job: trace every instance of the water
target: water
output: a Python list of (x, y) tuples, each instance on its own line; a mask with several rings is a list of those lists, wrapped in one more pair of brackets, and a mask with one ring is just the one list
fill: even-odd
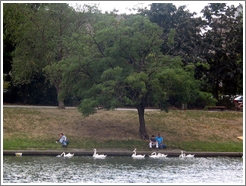
[(189, 184), (207, 183), (242, 184), (244, 183), (243, 174), (243, 158), (216, 157), (210, 158), (198, 158), (184, 159), (176, 158), (152, 159), (147, 157), (144, 159), (134, 159), (130, 157), (119, 156), (109, 156), (104, 159), (94, 159), (89, 156), (75, 156), (71, 158), (44, 156), (23, 156), (21, 157), (5, 156), (3, 158), (3, 183), (86, 183), (90, 184), (97, 183), (109, 183), (113, 184), (118, 183), (162, 183), (167, 184), (171, 183), (180, 184), (191, 183)]

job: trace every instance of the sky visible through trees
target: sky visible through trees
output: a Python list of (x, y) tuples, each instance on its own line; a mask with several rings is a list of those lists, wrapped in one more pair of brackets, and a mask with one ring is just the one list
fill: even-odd
[[(200, 11), (206, 6), (210, 3), (217, 2), (215, 1), (90, 1), (78, 2), (74, 1), (68, 4), (73, 7), (76, 3), (81, 5), (86, 4), (95, 4), (99, 5), (99, 9), (103, 12), (107, 11), (109, 12), (113, 10), (114, 9), (119, 10), (119, 13), (125, 13), (127, 14), (136, 13), (138, 8), (142, 8), (146, 7), (150, 8), (149, 4), (154, 3), (171, 3), (175, 5), (177, 7), (181, 6), (186, 5), (186, 9), (187, 9), (191, 12), (195, 12), (201, 16)], [(226, 2), (228, 6), (234, 5), (236, 8), (240, 3), (243, 4), (246, 2), (242, 1), (225, 1), (225, 4)], [(137, 9), (134, 12), (133, 8)]]

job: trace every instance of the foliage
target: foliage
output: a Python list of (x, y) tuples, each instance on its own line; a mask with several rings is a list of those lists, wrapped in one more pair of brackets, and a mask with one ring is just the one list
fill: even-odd
[(45, 81), (45, 77), (43, 76), (35, 76), (32, 81), (31, 83), (22, 85), (20, 86), (13, 86), (11, 83), (10, 85), (4, 93), (3, 96), (3, 102), (6, 103), (30, 104), (33, 105), (54, 105), (54, 106), (58, 105), (57, 102), (57, 97), (56, 90), (54, 86), (50, 86), (50, 83)]
[(139, 9), (140, 15), (147, 15), (151, 22), (157, 23), (163, 30), (162, 38), (163, 42), (161, 49), (164, 55), (179, 56), (182, 58), (184, 65), (195, 64), (198, 62), (205, 61), (201, 55), (201, 50), (200, 46), (202, 39), (201, 31), (204, 26), (204, 21), (199, 17), (194, 17), (197, 13), (191, 13), (187, 10), (185, 10), (186, 6), (181, 6), (177, 8), (171, 3), (152, 3), (150, 9), (151, 10), (143, 9)]
[[(151, 104), (162, 109), (167, 109), (167, 98), (173, 95), (177, 97), (182, 102), (192, 102), (203, 93), (199, 91), (199, 82), (194, 80), (193, 76), (194, 74), (192, 66), (188, 66), (184, 69), (180, 58), (174, 58), (164, 55), (160, 52), (162, 29), (156, 24), (150, 22), (148, 18), (141, 16), (133, 16), (117, 21), (113, 15), (102, 15), (95, 18), (99, 19), (90, 25), (92, 28), (85, 36), (85, 33), (78, 33), (73, 35), (68, 43), (69, 47), (73, 47), (74, 54), (60, 65), (67, 65), (67, 71), (63, 77), (65, 90), (69, 89), (65, 86), (68, 85), (75, 95), (81, 97), (81, 103), (78, 108), (86, 116), (96, 112), (95, 108), (101, 106), (107, 109), (112, 109), (121, 105), (127, 105), (138, 109), (140, 126), (139, 132), (142, 139), (149, 139), (145, 128), (144, 113), (144, 108)], [(77, 74), (71, 77), (72, 72)], [(76, 36), (76, 42), (73, 41)], [(88, 51), (94, 51), (92, 54)], [(104, 19), (103, 23), (100, 19)], [(67, 83), (72, 81), (72, 84)]]
[[(199, 17), (195, 17), (196, 13), (191, 13), (187, 10), (185, 10), (186, 6), (181, 6), (177, 8), (171, 3), (152, 3), (150, 10), (144, 9), (139, 9), (140, 15), (147, 15), (151, 22), (157, 23), (163, 29), (163, 33), (161, 37), (163, 41), (161, 49), (164, 55), (176, 56), (180, 56), (182, 61), (182, 65), (186, 70), (191, 69), (190, 75), (197, 79), (196, 83), (194, 82), (193, 86), (188, 86), (184, 83), (181, 87), (192, 90), (196, 89), (195, 87), (200, 85), (202, 83), (201, 78), (201, 74), (203, 74), (198, 64), (206, 65), (204, 55), (203, 57), (202, 49), (201, 45), (203, 41), (202, 30), (205, 26), (205, 22)], [(182, 92), (180, 95), (178, 90), (176, 93), (180, 96), (173, 94), (169, 97), (169, 103), (175, 106), (180, 107), (182, 102), (189, 102), (189, 106), (196, 105), (194, 106), (199, 107), (203, 108), (207, 103), (203, 100), (204, 96), (199, 93), (195, 91), (190, 94), (189, 100), (179, 99), (183, 96)], [(181, 86), (179, 85), (183, 83), (178, 83), (176, 87)], [(215, 104), (214, 100), (211, 104)], [(211, 94), (206, 97), (211, 97)], [(184, 80), (187, 77), (183, 77)], [(199, 87), (200, 89), (203, 87)]]
[[(98, 85), (103, 72), (108, 69), (103, 67), (106, 62), (111, 69), (118, 68), (113, 72), (108, 71), (108, 73), (117, 73), (118, 69), (123, 75), (132, 67), (137, 68), (136, 64), (141, 57), (137, 55), (142, 55), (144, 60), (153, 57), (158, 58), (160, 52), (149, 52), (146, 46), (153, 33), (146, 33), (147, 42), (145, 37), (136, 45), (142, 35), (140, 29), (142, 25), (135, 23), (135, 27), (140, 35), (130, 33), (134, 27), (122, 28), (124, 21), (136, 15), (118, 15), (113, 12), (101, 14), (96, 6), (88, 6), (72, 8), (63, 3), (3, 3), (3, 60), (3, 64), (6, 81), (10, 82), (13, 91), (20, 91), (19, 86), (27, 87), (32, 83), (37, 82), (34, 77), (46, 75), (46, 82), (50, 82), (52, 87), (56, 87), (56, 92), (60, 101), (73, 100), (80, 100), (93, 93), (87, 90), (96, 80)], [(175, 57), (180, 56), (182, 61), (181, 65), (185, 70), (192, 69), (193, 76), (199, 81), (197, 86), (203, 91), (213, 93), (215, 98), (220, 94), (232, 95), (242, 94), (243, 86), (243, 49), (243, 24), (242, 7), (227, 7), (225, 3), (213, 3), (204, 8), (204, 19), (195, 17), (195, 13), (191, 13), (182, 6), (176, 8), (172, 3), (152, 3), (150, 10), (145, 9), (139, 10), (139, 15), (149, 18), (150, 22), (155, 23), (163, 30), (158, 34), (159, 40), (153, 50), (157, 51), (159, 45), (163, 54)], [(179, 100), (182, 95), (169, 94), (162, 96), (168, 98), (170, 103), (179, 107), (183, 100)], [(126, 97), (111, 104), (117, 107), (121, 103), (134, 104)], [(141, 80), (134, 74), (127, 80), (131, 82)], [(202, 107), (206, 103), (197, 97), (197, 103)], [(60, 87), (64, 76), (70, 76), (64, 81), (62, 91)], [(136, 55), (135, 51), (140, 45), (142, 52)], [(151, 103), (151, 97), (148, 101), (148, 106), (153, 106), (157, 103)], [(121, 41), (114, 42), (119, 38), (117, 32), (121, 34)], [(23, 94), (27, 97), (29, 89)], [(82, 67), (84, 73), (78, 73)], [(200, 94), (193, 92), (192, 96)], [(224, 85), (219, 88), (218, 83)], [(110, 103), (105, 107), (110, 108)], [(79, 64), (72, 61), (80, 61)], [(132, 91), (136, 89), (142, 87), (135, 87)], [(198, 106), (190, 102), (190, 105)], [(95, 71), (90, 70), (95, 67)], [(140, 78), (144, 78), (142, 73)], [(145, 78), (142, 83), (146, 82)], [(147, 66), (143, 68), (151, 68)]]
[[(232, 4), (231, 8), (224, 3), (211, 3), (202, 10), (203, 14), (207, 21), (207, 25), (210, 29), (206, 32), (203, 45), (204, 51), (208, 65), (209, 65), (209, 69), (203, 68), (204, 75), (206, 73), (206, 78), (207, 84), (214, 96), (218, 99), (219, 94), (230, 95), (242, 94), (243, 90), (243, 25), (243, 21), (242, 6), (236, 7), (235, 8)], [(222, 83), (222, 87), (218, 86)]]
[[(46, 81), (51, 83), (51, 85), (56, 87), (58, 96), (60, 92), (60, 85), (63, 69), (57, 68), (57, 63), (67, 57), (69, 53), (69, 49), (67, 49), (63, 43), (65, 38), (71, 35), (76, 29), (80, 29), (82, 24), (84, 24), (83, 17), (84, 19), (84, 13), (78, 14), (67, 4), (63, 3), (23, 3), (15, 3), (11, 4), (7, 4), (8, 10), (11, 9), (9, 14), (6, 8), (5, 24), (6, 22), (6, 33), (11, 33), (13, 40), (16, 45), (13, 54), (12, 75), (14, 85), (22, 85), (30, 83), (33, 81), (34, 77), (42, 73), (46, 76)], [(64, 102), (65, 96), (59, 99), (59, 107), (64, 109)]]
[[(162, 48), (162, 52), (169, 55), (182, 57), (182, 61), (184, 65), (195, 64), (195, 79), (203, 81), (202, 91), (210, 92), (218, 99), (218, 94), (234, 95), (238, 94), (242, 94), (242, 79), (243, 65), (242, 60), (243, 38), (243, 31), (242, 27), (243, 23), (242, 11), (243, 9), (241, 5), (238, 7), (228, 6), (224, 3), (211, 3), (203, 9), (205, 19), (195, 16), (195, 13), (191, 13), (185, 9), (185, 6), (181, 6), (177, 8), (172, 3), (152, 3), (150, 10), (146, 9), (139, 9), (140, 15), (148, 16), (152, 22), (156, 23), (163, 29), (163, 33), (162, 37), (163, 41)], [(223, 83), (223, 88), (218, 87), (218, 83)]]

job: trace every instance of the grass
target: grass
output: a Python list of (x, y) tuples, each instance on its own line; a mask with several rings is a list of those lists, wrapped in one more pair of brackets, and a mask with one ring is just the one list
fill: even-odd
[[(131, 150), (136, 147), (140, 150), (148, 150), (148, 141), (140, 140), (138, 134), (138, 116), (136, 111), (105, 111), (101, 110), (95, 114), (85, 118), (75, 109), (67, 109), (63, 110), (57, 109), (10, 108), (3, 108), (3, 150), (24, 150), (33, 149), (56, 150), (61, 149), (61, 145), (54, 143), (60, 132), (65, 133), (69, 140), (69, 148), (81, 149), (104, 148), (108, 148), (127, 149)], [(202, 151), (225, 152), (243, 152), (243, 142), (236, 137), (243, 135), (243, 114), (240, 112), (212, 112), (188, 110), (189, 111), (171, 110), (167, 113), (158, 111), (145, 112), (146, 127), (150, 136), (160, 132), (168, 149), (182, 149), (188, 151)]]

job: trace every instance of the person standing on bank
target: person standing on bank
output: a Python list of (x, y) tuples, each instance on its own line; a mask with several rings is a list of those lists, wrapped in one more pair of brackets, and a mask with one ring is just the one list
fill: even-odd
[(56, 139), (56, 144), (57, 142), (62, 143), (62, 146), (65, 147), (68, 145), (68, 140), (66, 136), (62, 133), (60, 133), (60, 137), (57, 141)]
[(159, 135), (155, 138), (158, 143), (159, 148), (166, 148), (166, 146), (167, 145), (163, 144), (163, 137), (161, 137), (160, 133), (157, 134)]

